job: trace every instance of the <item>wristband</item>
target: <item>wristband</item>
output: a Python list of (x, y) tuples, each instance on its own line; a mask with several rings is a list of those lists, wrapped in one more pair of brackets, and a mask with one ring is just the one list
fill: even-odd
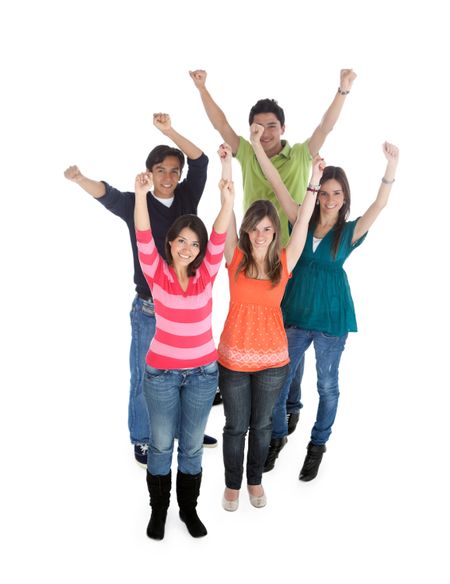
[(395, 180), (395, 178), (391, 179), (393, 180), (388, 180), (384, 177), (382, 177), (381, 181), (383, 182), (381, 183), (388, 184), (393, 184)]
[(318, 193), (319, 191), (319, 189), (315, 189), (310, 186), (308, 186), (306, 190), (306, 191), (315, 192), (313, 193)]
[(342, 88), (338, 87), (338, 93), (342, 95), (346, 95), (350, 93), (350, 90), (344, 91), (340, 89)]

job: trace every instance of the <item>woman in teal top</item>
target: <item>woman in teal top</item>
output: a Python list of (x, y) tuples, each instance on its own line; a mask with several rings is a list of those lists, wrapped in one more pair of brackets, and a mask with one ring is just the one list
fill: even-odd
[[(306, 482), (316, 477), (336, 415), (339, 397), (338, 370), (348, 333), (357, 330), (354, 306), (347, 277), (343, 267), (345, 261), (355, 248), (363, 242), (369, 229), (387, 203), (395, 175), (398, 159), (398, 148), (386, 142), (382, 148), (388, 163), (375, 201), (358, 220), (347, 222), (350, 209), (350, 190), (347, 178), (342, 168), (327, 166), (318, 181), (316, 173), (307, 189), (318, 193), (315, 211), (312, 216), (305, 248), (294, 270), (292, 278), (287, 287), (282, 306), (289, 348), (290, 364), (288, 375), (273, 412), (272, 440), (264, 471), (271, 470), (280, 451), (287, 441), (288, 428), (287, 424), (286, 401), (292, 380), (307, 348), (313, 343), (315, 351), (319, 402), (316, 419), (307, 449), (307, 454), (299, 478)], [(255, 145), (255, 152), (262, 167), (290, 221), (295, 221), (297, 214), (297, 205), (290, 196), (279, 175), (262, 149)]]

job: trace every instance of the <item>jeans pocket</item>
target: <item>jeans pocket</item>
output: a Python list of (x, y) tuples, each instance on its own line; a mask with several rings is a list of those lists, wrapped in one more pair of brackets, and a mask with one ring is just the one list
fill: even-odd
[(337, 339), (341, 338), (339, 336), (331, 335), (327, 333), (323, 332), (320, 332), (320, 335), (325, 338), (330, 339)]
[(153, 379), (164, 376), (166, 372), (166, 370), (159, 369), (146, 365), (145, 370), (145, 377), (148, 379)]
[(202, 371), (202, 375), (207, 376), (205, 377), (213, 376), (217, 376), (218, 374), (218, 366), (217, 361), (215, 361), (211, 363), (204, 366), (203, 365), (201, 369)]
[(155, 315), (154, 303), (147, 301), (143, 301), (141, 310), (143, 315), (154, 317)]

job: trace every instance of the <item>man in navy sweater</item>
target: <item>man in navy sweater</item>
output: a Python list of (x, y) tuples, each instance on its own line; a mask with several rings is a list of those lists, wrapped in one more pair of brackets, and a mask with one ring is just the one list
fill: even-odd
[[(121, 192), (103, 181), (95, 181), (84, 176), (76, 166), (71, 166), (64, 173), (66, 178), (76, 183), (110, 211), (124, 220), (128, 228), (133, 255), (136, 295), (132, 303), (131, 318), (132, 337), (130, 352), (130, 366), (131, 374), (128, 423), (136, 461), (143, 466), (147, 467), (147, 454), (149, 438), (149, 421), (144, 397), (142, 391), (142, 382), (145, 369), (145, 356), (155, 332), (155, 321), (153, 301), (150, 290), (140, 267), (138, 259), (134, 223), (135, 194), (131, 192)], [(173, 129), (169, 114), (158, 113), (153, 115), (153, 123), (162, 133), (176, 144), (178, 148), (162, 145), (156, 146), (150, 153), (146, 162), (147, 171), (152, 173), (154, 188), (146, 196), (154, 239), (159, 253), (165, 258), (165, 239), (167, 231), (177, 217), (184, 214), (195, 214), (206, 183), (208, 159), (200, 149)], [(204, 446), (217, 446), (217, 439), (204, 435)], [(185, 161), (187, 156), (188, 171), (185, 179), (179, 183)]]

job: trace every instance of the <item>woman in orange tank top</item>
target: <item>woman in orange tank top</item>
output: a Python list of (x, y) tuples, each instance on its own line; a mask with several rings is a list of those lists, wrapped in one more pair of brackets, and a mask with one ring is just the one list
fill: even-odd
[[(230, 290), (230, 307), (218, 347), (220, 385), (226, 420), (223, 437), (223, 450), (226, 486), (222, 502), (225, 511), (234, 511), (238, 508), (240, 487), (242, 482), (245, 440), (249, 432), (246, 474), (250, 503), (256, 507), (266, 506), (266, 496), (261, 483), (264, 464), (271, 437), (271, 419), (273, 407), (287, 374), (289, 361), (288, 348), (280, 306), (284, 291), (292, 270), (297, 262), (305, 244), (309, 220), (313, 211), (317, 192), (311, 186), (298, 213), (288, 245), (282, 249), (280, 243), (280, 221), (274, 205), (265, 199), (253, 202), (244, 216), (238, 238), (235, 217), (228, 230), (225, 250)], [(251, 127), (251, 142), (258, 149), (264, 128), (254, 123)], [(318, 156), (314, 161), (313, 178), (323, 170), (324, 163)], [(268, 171), (275, 180), (282, 180), (268, 159)], [(222, 155), (231, 157), (231, 149)]]

